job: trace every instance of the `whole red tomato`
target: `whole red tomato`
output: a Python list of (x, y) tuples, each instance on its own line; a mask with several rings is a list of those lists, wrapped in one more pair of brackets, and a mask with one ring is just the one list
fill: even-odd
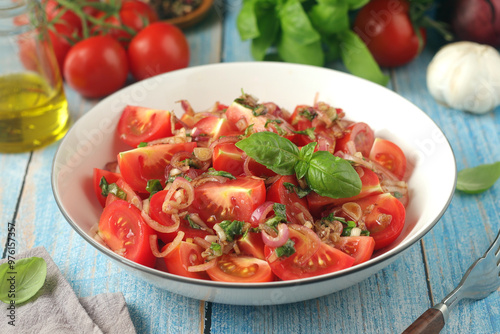
[(66, 57), (64, 64), (64, 76), (68, 84), (74, 89), (84, 96), (91, 98), (96, 98), (105, 96), (114, 92), (123, 86), (126, 81), (128, 73), (128, 63), (125, 49), (116, 40), (109, 36), (94, 36), (87, 39), (80, 41), (71, 48)]
[(379, 65), (389, 67), (394, 67), (406, 64), (412, 60), (418, 55), (425, 44), (426, 36), (424, 28), (419, 28), (420, 36), (416, 33), (409, 15), (409, 2), (405, 0), (372, 0), (363, 7), (359, 12), (355, 20), (353, 29), (365, 43)]
[(128, 57), (132, 74), (138, 81), (159, 74), (187, 67), (189, 65), (190, 55), (188, 42), (182, 31), (178, 28), (170, 24), (163, 22), (156, 22), (148, 26), (139, 32), (132, 40), (128, 49)]
[(144, 2), (136, 0), (128, 0), (123, 2), (122, 6), (119, 13), (120, 19), (122, 23), (137, 32), (145, 28), (149, 24), (158, 21), (158, 17), (156, 13), (151, 6)]
[(158, 16), (151, 6), (139, 0), (127, 0), (122, 3), (118, 13), (110, 15), (104, 12), (100, 12), (96, 14), (96, 18), (103, 20), (107, 24), (117, 28), (113, 28), (95, 25), (93, 31), (99, 31), (103, 34), (110, 35), (121, 43), (124, 47), (128, 47), (128, 45), (133, 36), (132, 32), (135, 34), (151, 23), (158, 21)]
[(44, 7), (47, 18), (48, 21), (54, 24), (58, 24), (66, 26), (65, 32), (71, 33), (75, 30), (80, 35), (82, 28), (82, 22), (79, 16), (74, 12), (70, 10), (67, 10), (63, 7), (55, 0), (43, 0), (42, 4)]

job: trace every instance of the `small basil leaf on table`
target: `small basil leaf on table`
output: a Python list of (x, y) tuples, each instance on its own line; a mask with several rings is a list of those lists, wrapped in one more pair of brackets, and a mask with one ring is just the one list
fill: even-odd
[(307, 183), (312, 190), (322, 196), (327, 196), (333, 198), (342, 198), (355, 196), (360, 193), (362, 184), (358, 174), (349, 162), (333, 155), (326, 151), (316, 151), (309, 162), (309, 167), (307, 171), (306, 178)]
[(245, 152), (249, 156), (258, 162), (264, 165), (276, 173), (282, 175), (291, 175), (295, 173), (295, 166), (299, 159), (299, 155), (300, 153), (298, 147), (289, 140), (271, 132), (257, 132), (242, 140), (236, 143), (236, 146)]
[(464, 192), (473, 194), (480, 193), (488, 189), (494, 185), (496, 181), (500, 178), (500, 161), (495, 163), (489, 164), (485, 164), (481, 165), (471, 168), (464, 169), (459, 172), (457, 176), (457, 189)]
[(11, 300), (18, 304), (25, 302), (34, 296), (44, 284), (47, 271), (47, 266), (45, 260), (39, 257), (32, 257), (30, 258), (20, 259), (11, 264), (9, 262), (0, 265), (0, 300), (5, 303), (9, 304)]

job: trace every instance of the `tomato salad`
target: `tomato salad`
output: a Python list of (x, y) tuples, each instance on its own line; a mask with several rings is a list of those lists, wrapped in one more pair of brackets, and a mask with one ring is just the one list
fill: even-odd
[(94, 170), (94, 190), (103, 209), (95, 237), (115, 252), (135, 262), (182, 276), (228, 282), (263, 282), (299, 279), (337, 271), (368, 261), (375, 251), (391, 244), (401, 233), (405, 220), (405, 207), (408, 202), (406, 159), (401, 149), (393, 142), (377, 137), (367, 123), (348, 121), (341, 109), (316, 101), (311, 105), (297, 105), (292, 114), (271, 102), (261, 103), (253, 96), (244, 93), (229, 105), (217, 103), (207, 111), (195, 112), (187, 100), (180, 101), (184, 113), (179, 119), (172, 112), (136, 106), (126, 106), (117, 126), (117, 136), (132, 149), (118, 153), (117, 160)]

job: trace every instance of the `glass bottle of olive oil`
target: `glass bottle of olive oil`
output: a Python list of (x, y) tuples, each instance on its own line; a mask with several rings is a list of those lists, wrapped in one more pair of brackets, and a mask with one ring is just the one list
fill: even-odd
[(45, 25), (43, 11), (36, 0), (0, 0), (0, 67), (0, 152), (6, 153), (29, 151), (49, 144), (61, 138), (67, 132), (70, 122), (68, 108), (61, 76)]

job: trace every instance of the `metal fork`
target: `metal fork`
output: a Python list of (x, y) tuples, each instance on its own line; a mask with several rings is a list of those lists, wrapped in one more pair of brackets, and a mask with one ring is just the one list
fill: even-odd
[(427, 333), (425, 334), (439, 333), (444, 326), (449, 316), (450, 309), (458, 303), (462, 299), (466, 298), (479, 300), (485, 298), (500, 287), (500, 230), (495, 239), (483, 256), (477, 259), (466, 272), (458, 286), (439, 303), (426, 311), (402, 333), (404, 334)]

